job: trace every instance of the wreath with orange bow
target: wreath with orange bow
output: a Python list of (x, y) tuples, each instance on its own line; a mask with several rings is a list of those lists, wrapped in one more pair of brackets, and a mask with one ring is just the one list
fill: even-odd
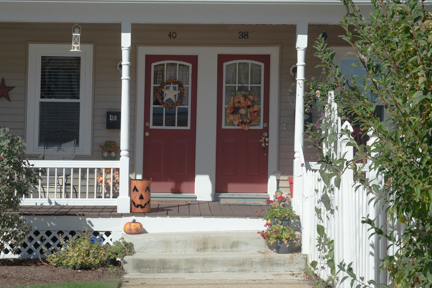
[(261, 107), (256, 105), (257, 101), (257, 96), (253, 95), (248, 91), (237, 91), (234, 96), (232, 96), (228, 105), (227, 106), (227, 122), (230, 123), (231, 122), (233, 126), (240, 126), (244, 130), (248, 130), (250, 125), (255, 125), (259, 124), (260, 118), (259, 112)]

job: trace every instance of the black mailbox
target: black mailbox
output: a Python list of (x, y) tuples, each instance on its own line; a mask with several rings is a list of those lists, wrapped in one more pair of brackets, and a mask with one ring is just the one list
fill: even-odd
[(120, 129), (121, 117), (121, 112), (113, 111), (107, 111), (106, 122), (106, 129)]

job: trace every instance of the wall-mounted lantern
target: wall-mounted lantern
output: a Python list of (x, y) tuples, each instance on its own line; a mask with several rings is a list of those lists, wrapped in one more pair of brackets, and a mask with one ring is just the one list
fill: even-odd
[(80, 42), (81, 26), (77, 24), (76, 24), (72, 26), (72, 47), (70, 51), (75, 52), (81, 52), (80, 47)]

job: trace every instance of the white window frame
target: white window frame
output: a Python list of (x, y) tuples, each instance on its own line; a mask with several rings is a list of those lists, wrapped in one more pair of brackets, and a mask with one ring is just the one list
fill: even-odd
[(70, 44), (29, 44), (28, 70), (27, 101), (27, 128), (26, 130), (27, 154), (43, 154), (43, 146), (38, 146), (39, 122), (40, 84), (41, 78), (41, 56), (58, 56), (81, 57), (80, 93), (80, 99), (76, 102), (80, 103), (79, 143), (75, 150), (76, 155), (91, 155), (92, 123), (93, 89), (93, 45), (81, 45), (81, 52), (70, 52)]
[[(190, 130), (191, 124), (191, 111), (193, 103), (191, 98), (192, 96), (192, 87), (193, 83), (192, 74), (192, 68), (193, 70), (192, 64), (185, 62), (181, 61), (167, 60), (156, 62), (151, 64), (151, 71), (152, 75), (151, 78), (150, 107), (150, 129), (159, 129), (182, 130)], [(188, 106), (179, 106), (175, 107), (176, 111), (176, 124), (177, 122), (178, 108), (188, 108), (188, 126), (153, 126), (153, 107), (154, 91), (153, 87), (158, 86), (154, 84), (154, 67), (157, 65), (164, 64), (164, 73), (165, 79), (167, 74), (167, 64), (171, 64), (169, 63), (177, 64), (177, 76), (178, 74), (178, 69), (179, 65), (184, 65), (189, 67), (189, 78), (190, 80), (188, 85), (183, 84), (184, 86), (188, 86), (189, 95), (187, 95), (188, 99)], [(163, 123), (165, 124), (165, 108), (163, 108)]]
[[(264, 80), (264, 76), (265, 70), (264, 63), (257, 61), (241, 59), (239, 60), (234, 60), (223, 63), (223, 87), (222, 108), (222, 129), (242, 129), (242, 126), (227, 126), (225, 122), (225, 114), (227, 105), (225, 104), (226, 90), (226, 66), (235, 63), (236, 65), (236, 69), (238, 69), (238, 63), (249, 63), (249, 84), (247, 84), (249, 87), (254, 86), (261, 86), (260, 117), (260, 125), (249, 126), (249, 129), (263, 129), (263, 120), (265, 108), (264, 97), (265, 85)], [(251, 64), (255, 64), (261, 66), (261, 85), (255, 84), (251, 84), (250, 77), (250, 72)], [(235, 86), (237, 87), (239, 86), (238, 79), (238, 71), (236, 71), (236, 81)], [(227, 85), (231, 86), (234, 84), (229, 84)]]

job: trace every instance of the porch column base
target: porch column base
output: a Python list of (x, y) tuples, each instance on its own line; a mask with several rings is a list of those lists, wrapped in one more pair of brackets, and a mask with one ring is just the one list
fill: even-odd
[(130, 197), (124, 196), (119, 196), (117, 199), (117, 213), (130, 213), (130, 205), (131, 207)]

